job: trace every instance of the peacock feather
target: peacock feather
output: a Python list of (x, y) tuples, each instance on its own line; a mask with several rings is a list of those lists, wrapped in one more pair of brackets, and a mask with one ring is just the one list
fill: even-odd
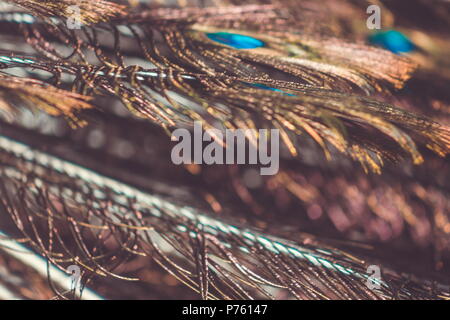
[[(5, 245), (17, 242), (44, 258), (48, 269), (56, 273), (75, 265), (82, 269), (82, 282), (107, 298), (298, 299), (449, 299), (450, 191), (450, 112), (449, 3), (441, 0), (409, 0), (407, 9), (395, 1), (310, 0), (232, 1), (141, 1), (80, 0), (40, 1), (0, 0), (0, 244), (8, 255), (0, 261), (10, 271), (19, 259)], [(253, 165), (172, 164), (170, 134), (179, 127), (191, 130), (199, 120), (206, 129), (278, 129), (282, 143), (279, 173), (261, 177)], [(0, 276), (0, 292), (12, 292), (8, 297), (41, 298), (80, 298), (50, 276), (50, 288), (33, 281), (41, 294), (28, 295)], [(368, 30), (366, 8), (373, 3), (382, 9), (382, 30)], [(370, 289), (368, 267), (379, 266), (383, 275), (376, 290)], [(22, 278), (34, 277), (25, 260), (20, 262)], [(408, 17), (423, 13), (413, 24)], [(221, 137), (214, 137), (219, 144), (226, 145)], [(434, 21), (445, 27), (433, 28)], [(88, 290), (89, 297), (99, 297)]]

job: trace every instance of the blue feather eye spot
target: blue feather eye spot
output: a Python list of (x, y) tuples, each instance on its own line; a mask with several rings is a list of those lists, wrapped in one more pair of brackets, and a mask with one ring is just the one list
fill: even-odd
[(375, 33), (369, 36), (369, 43), (380, 46), (392, 52), (397, 54), (401, 53), (405, 53), (413, 51), (416, 47), (412, 41), (406, 36), (402, 33), (398, 31), (393, 30), (384, 31)]
[(265, 45), (263, 41), (257, 39), (249, 36), (225, 32), (218, 32), (216, 33), (206, 33), (207, 37), (212, 40), (232, 47), (236, 49), (253, 49), (261, 47)]
[(284, 95), (294, 97), (292, 96), (296, 96), (296, 95), (288, 93), (280, 89), (267, 86), (267, 85), (256, 83), (247, 83), (247, 85), (260, 89), (272, 91), (283, 93)]

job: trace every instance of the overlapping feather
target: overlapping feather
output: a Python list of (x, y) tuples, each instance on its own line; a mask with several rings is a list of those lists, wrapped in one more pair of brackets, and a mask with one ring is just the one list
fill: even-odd
[[(81, 124), (74, 116), (96, 104), (95, 99), (107, 95), (120, 100), (135, 114), (167, 128), (171, 128), (201, 119), (208, 128), (220, 123), (229, 128), (275, 127), (281, 129), (283, 141), (294, 156), (302, 152), (302, 135), (307, 134), (324, 150), (328, 158), (337, 150), (361, 162), (366, 169), (380, 173), (384, 160), (398, 161), (407, 153), (417, 165), (424, 161), (417, 144), (426, 146), (444, 157), (450, 150), (450, 128), (429, 119), (367, 96), (379, 93), (389, 96), (389, 92), (402, 88), (417, 66), (412, 60), (360, 43), (332, 36), (345, 33), (312, 24), (317, 16), (311, 1), (303, 2), (313, 10), (284, 10), (282, 0), (269, 5), (256, 4), (205, 8), (154, 8), (125, 12), (122, 7), (105, 2), (86, 1), (82, 3), (82, 22), (90, 25), (76, 31), (65, 26), (66, 8), (76, 1), (52, 2), (45, 4), (35, 1), (12, 1), (31, 12), (0, 12), (0, 23), (5, 25), (2, 37), (15, 32), (15, 43), (23, 35), (20, 50), (12, 51), (4, 48), (0, 56), (0, 67), (6, 74), (0, 78), (1, 106), (6, 111), (17, 105), (17, 98), (54, 115), (64, 115), (76, 123)], [(367, 264), (323, 243), (305, 239), (296, 244), (249, 229), (233, 226), (192, 209), (174, 205), (156, 196), (145, 194), (121, 183), (104, 184), (105, 178), (9, 140), (2, 137), (2, 209), (11, 215), (18, 226), (53, 263), (77, 262), (93, 273), (121, 278), (109, 270), (131, 255), (148, 255), (188, 286), (201, 293), (202, 298), (232, 298), (271, 297), (269, 287), (281, 289), (298, 298), (447, 298), (448, 289), (431, 282), (415, 282), (401, 287), (405, 278), (389, 275), (380, 292), (370, 292), (365, 285), (364, 270)], [(218, 33), (236, 34), (260, 41), (264, 45), (253, 49), (238, 49), (207, 37)], [(103, 252), (102, 239), (114, 237), (119, 247), (115, 252)], [(285, 181), (282, 174), (276, 177), (288, 190), (295, 193), (294, 182)], [(172, 249), (163, 251), (154, 237), (164, 239)], [(96, 238), (101, 244), (90, 248), (88, 244)], [(70, 231), (64, 240), (61, 236), (66, 228)], [(334, 21), (338, 27), (339, 11)], [(41, 230), (42, 226), (47, 226), (44, 236)], [(17, 70), (28, 78), (20, 78)], [(35, 166), (26, 165), (30, 160)]]

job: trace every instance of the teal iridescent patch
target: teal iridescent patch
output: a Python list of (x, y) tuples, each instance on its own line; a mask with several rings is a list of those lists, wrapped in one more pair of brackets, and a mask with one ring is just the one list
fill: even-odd
[(232, 47), (238, 49), (253, 49), (265, 46), (264, 45), (264, 42), (255, 38), (248, 36), (238, 34), (223, 32), (219, 32), (215, 33), (206, 33), (207, 37), (212, 40)]
[(384, 31), (375, 33), (369, 36), (369, 43), (380, 46), (392, 52), (397, 54), (401, 53), (405, 53), (413, 51), (416, 47), (409, 38), (402, 33), (398, 31), (394, 30), (390, 30), (388, 31)]
[(248, 85), (253, 87), (265, 90), (273, 91), (282, 93), (287, 96), (296, 96), (296, 95), (288, 93), (280, 89), (267, 86), (267, 85), (256, 83), (248, 83)]

